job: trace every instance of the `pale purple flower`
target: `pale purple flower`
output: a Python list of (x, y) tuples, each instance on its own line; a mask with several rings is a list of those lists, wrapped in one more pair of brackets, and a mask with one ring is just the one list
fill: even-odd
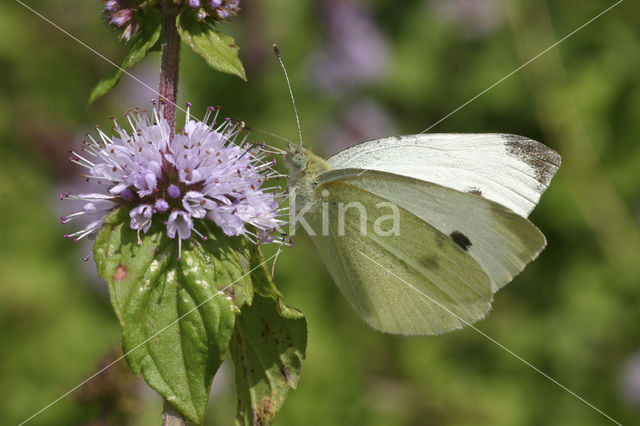
[(153, 210), (151, 206), (146, 204), (142, 204), (134, 208), (130, 211), (130, 227), (135, 230), (137, 230), (139, 245), (141, 242), (140, 231), (147, 233), (152, 223), (152, 218)]
[(270, 153), (261, 145), (236, 146), (235, 141), (242, 127), (232, 124), (228, 118), (221, 124), (216, 124), (217, 110), (211, 107), (202, 122), (191, 119), (188, 107), (185, 128), (169, 140), (169, 126), (161, 111), (153, 110), (151, 117), (137, 109), (126, 115), (132, 131), (125, 130), (114, 121), (115, 136), (111, 137), (98, 129), (99, 140), (89, 136), (80, 153), (72, 152), (72, 161), (88, 169), (85, 178), (95, 184), (93, 193), (76, 195), (64, 194), (60, 197), (86, 201), (83, 209), (61, 218), (63, 224), (80, 217), (88, 218), (88, 224), (81, 230), (66, 236), (78, 240), (99, 230), (108, 214), (117, 207), (128, 209), (130, 219), (130, 228), (136, 231), (141, 242), (141, 233), (148, 233), (153, 223), (165, 225), (168, 237), (178, 239), (179, 253), (184, 241), (194, 234), (204, 238), (204, 227), (197, 229), (202, 221), (211, 221), (229, 236), (244, 236), (254, 242), (274, 240), (269, 235), (279, 232), (284, 221), (280, 219), (280, 203), (285, 196), (279, 186), (265, 188), (266, 181), (284, 176), (273, 169), (274, 161), (269, 158)]
[(202, 193), (194, 191), (190, 191), (185, 194), (182, 200), (184, 209), (194, 218), (203, 218), (206, 216), (207, 210), (215, 208), (211, 203), (215, 203), (215, 202), (206, 198)]
[(174, 238), (178, 235), (179, 240), (191, 238), (191, 231), (193, 227), (193, 223), (190, 215), (184, 211), (174, 210), (169, 216), (167, 223), (167, 234), (170, 238)]
[(141, 230), (146, 233), (149, 229), (151, 225), (151, 221), (153, 210), (151, 206), (146, 204), (142, 204), (134, 208), (130, 211), (131, 222), (130, 223), (131, 228), (134, 229)]

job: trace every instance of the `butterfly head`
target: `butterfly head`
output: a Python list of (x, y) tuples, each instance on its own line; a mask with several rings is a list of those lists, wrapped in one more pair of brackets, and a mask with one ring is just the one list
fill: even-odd
[(289, 144), (286, 151), (285, 156), (285, 160), (291, 172), (298, 172), (302, 171), (307, 168), (308, 156), (305, 149), (297, 144)]

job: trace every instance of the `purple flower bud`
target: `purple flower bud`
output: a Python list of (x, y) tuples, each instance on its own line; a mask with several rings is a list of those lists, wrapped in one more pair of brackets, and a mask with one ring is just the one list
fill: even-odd
[(123, 9), (111, 15), (109, 19), (110, 23), (118, 27), (121, 27), (126, 24), (131, 20), (133, 13), (131, 9)]
[(194, 9), (200, 7), (201, 5), (200, 0), (188, 0), (188, 3), (189, 7), (194, 8)]
[(154, 208), (158, 213), (162, 213), (166, 212), (169, 208), (169, 205), (167, 201), (163, 199), (157, 199), (154, 204)]
[(127, 41), (131, 39), (138, 31), (140, 27), (139, 17), (141, 11), (145, 6), (141, 1), (125, 0), (103, 0), (104, 4), (104, 14), (106, 22), (113, 27), (118, 29), (119, 37)]
[(115, 12), (120, 9), (121, 6), (118, 0), (108, 0), (105, 5), (105, 11), (110, 12)]
[(166, 192), (168, 196), (172, 199), (178, 199), (181, 195), (181, 191), (176, 185), (172, 184), (167, 188)]

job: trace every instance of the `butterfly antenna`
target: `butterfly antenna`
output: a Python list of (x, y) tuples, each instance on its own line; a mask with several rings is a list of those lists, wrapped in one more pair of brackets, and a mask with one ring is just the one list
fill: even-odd
[(248, 131), (261, 133), (270, 136), (284, 141), (290, 143), (294, 143), (289, 139), (274, 133), (261, 129), (253, 127), (246, 125), (245, 127)]
[(302, 148), (302, 132), (298, 112), (288, 74), (280, 53), (278, 46), (274, 42), (273, 49), (283, 70), (286, 80), (294, 110), (295, 115), (298, 129), (299, 139), (299, 144)]

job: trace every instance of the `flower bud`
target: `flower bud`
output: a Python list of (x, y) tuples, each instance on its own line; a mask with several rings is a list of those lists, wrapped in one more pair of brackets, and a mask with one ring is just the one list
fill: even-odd
[(108, 24), (119, 32), (119, 37), (124, 40), (127, 41), (136, 35), (140, 27), (140, 13), (142, 8), (147, 6), (145, 5), (141, 6), (137, 0), (109, 0), (103, 1), (104, 5), (103, 15)]

